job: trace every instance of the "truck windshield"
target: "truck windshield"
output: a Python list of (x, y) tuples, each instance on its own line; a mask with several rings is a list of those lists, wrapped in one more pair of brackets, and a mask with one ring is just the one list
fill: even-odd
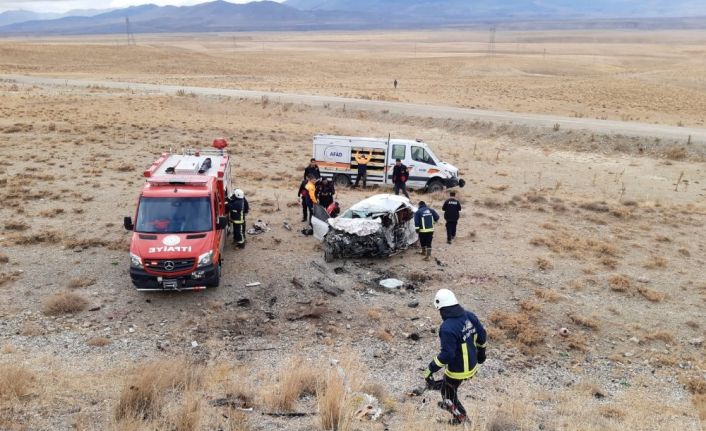
[(150, 198), (144, 197), (140, 199), (135, 231), (143, 233), (189, 233), (210, 231), (212, 227), (211, 203), (209, 197), (187, 198)]

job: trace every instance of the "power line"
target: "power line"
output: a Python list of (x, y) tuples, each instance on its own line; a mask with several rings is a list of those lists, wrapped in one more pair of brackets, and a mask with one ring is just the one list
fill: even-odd
[(496, 51), (496, 45), (495, 47), (496, 37), (496, 27), (491, 27), (489, 33), (488, 53), (490, 56), (494, 56)]

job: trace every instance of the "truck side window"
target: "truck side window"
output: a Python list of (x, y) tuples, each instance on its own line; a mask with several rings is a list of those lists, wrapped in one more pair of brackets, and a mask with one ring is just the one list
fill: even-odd
[(391, 159), (394, 160), (398, 159), (403, 160), (405, 159), (406, 155), (406, 147), (405, 145), (395, 144), (393, 147)]
[(411, 151), (412, 159), (416, 161), (432, 165), (435, 165), (435, 162), (426, 150), (422, 147), (417, 146), (413, 146)]

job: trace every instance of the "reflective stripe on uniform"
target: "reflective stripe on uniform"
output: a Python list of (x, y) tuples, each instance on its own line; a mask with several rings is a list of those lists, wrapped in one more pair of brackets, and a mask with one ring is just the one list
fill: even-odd
[(474, 334), (474, 345), (479, 348), (486, 348), (487, 342), (482, 344), (478, 344), (477, 339), (477, 334), (478, 333)]
[[(426, 215), (421, 216), (421, 227), (419, 228), (419, 232), (422, 233), (426, 233), (433, 232), (434, 230), (434, 225), (433, 216), (430, 214)], [(426, 221), (427, 217), (429, 217), (431, 225), (427, 228), (425, 220)]]
[(439, 357), (435, 357), (434, 359), (434, 363), (438, 366), (442, 368), (446, 366), (447, 365), (443, 363), (437, 358)]
[(240, 239), (237, 242), (237, 244), (244, 244), (245, 242), (244, 230), (244, 226), (243, 223), (236, 223), (237, 225), (237, 229), (239, 229), (239, 235)]
[(477, 366), (467, 372), (452, 372), (447, 369), (446, 371), (445, 369), (445, 375), (451, 378), (459, 380), (465, 380), (474, 377), (478, 371), (479, 367), (478, 364)]
[(469, 364), (468, 347), (467, 343), (464, 342), (461, 347), (462, 349), (462, 355), (463, 361), (464, 373), (468, 373), (469, 371)]
[(461, 345), (463, 365), (463, 372), (453, 372), (446, 369), (445, 374), (449, 377), (459, 380), (463, 380), (468, 379), (474, 377), (480, 367), (477, 365), (472, 369), (470, 369), (470, 360), (468, 352), (468, 346), (466, 342)]

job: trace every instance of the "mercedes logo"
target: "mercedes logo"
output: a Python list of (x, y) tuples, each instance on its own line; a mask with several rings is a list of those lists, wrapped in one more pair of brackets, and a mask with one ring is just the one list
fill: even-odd
[(175, 265), (173, 261), (165, 261), (164, 264), (164, 269), (168, 271), (172, 271), (175, 269)]

